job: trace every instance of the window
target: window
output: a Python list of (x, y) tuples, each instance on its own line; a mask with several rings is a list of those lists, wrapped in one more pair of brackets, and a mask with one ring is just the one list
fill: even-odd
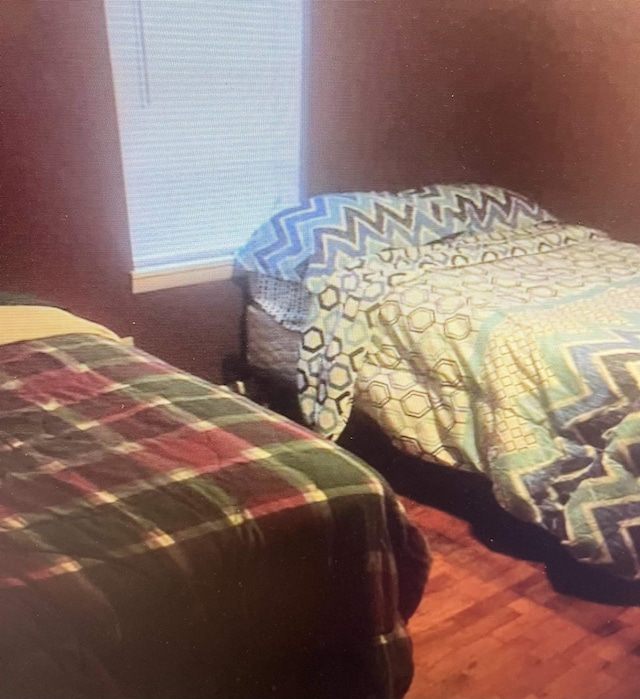
[(299, 202), (301, 171), (300, 157), (303, 24), (303, 0), (106, 0), (105, 5), (116, 98), (134, 267), (134, 289), (136, 278), (205, 266), (228, 260), (255, 228), (281, 208)]

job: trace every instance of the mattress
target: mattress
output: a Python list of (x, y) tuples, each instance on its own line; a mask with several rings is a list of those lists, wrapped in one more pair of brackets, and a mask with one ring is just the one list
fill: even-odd
[(259, 378), (265, 379), (292, 392), (296, 391), (297, 364), (299, 355), (300, 333), (296, 331), (285, 327), (260, 307), (251, 304), (247, 307), (246, 318), (247, 344), (247, 359), (251, 368)]

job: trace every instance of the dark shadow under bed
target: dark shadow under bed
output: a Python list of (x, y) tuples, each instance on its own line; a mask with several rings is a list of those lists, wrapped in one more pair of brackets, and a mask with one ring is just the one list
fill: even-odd
[[(484, 475), (454, 469), (407, 455), (396, 449), (373, 421), (361, 412), (354, 412), (338, 443), (375, 468), (388, 482), (396, 493), (422, 505), (440, 510), (467, 522), (474, 537), (490, 550), (519, 559), (543, 563), (549, 580), (556, 592), (603, 604), (624, 605), (640, 605), (640, 581), (630, 581), (615, 577), (601, 569), (577, 562), (558, 542), (554, 537), (539, 526), (519, 520), (500, 507), (493, 494), (491, 483)], [(297, 400), (290, 387), (285, 387), (248, 373), (246, 386), (249, 397), (297, 422), (303, 423)]]
[(369, 417), (359, 414), (353, 417), (338, 441), (341, 445), (364, 460), (378, 470), (397, 493), (425, 506), (435, 508), (468, 522), (474, 537), (490, 550), (516, 558), (544, 563), (549, 582), (557, 592), (604, 604), (625, 605), (640, 605), (640, 583), (617, 578), (595, 567), (579, 563), (566, 552), (552, 535), (536, 525), (520, 521), (500, 507), (493, 494), (490, 481), (482, 474), (461, 471), (406, 455), (395, 449), (388, 439)]

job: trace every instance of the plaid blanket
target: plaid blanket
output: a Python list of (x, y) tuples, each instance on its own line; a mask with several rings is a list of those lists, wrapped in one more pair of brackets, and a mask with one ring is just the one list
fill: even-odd
[[(400, 697), (412, 679), (411, 647), (404, 623), (420, 600), (429, 565), (424, 540), (407, 520), (388, 486), (365, 465), (334, 445), (228, 391), (181, 372), (143, 352), (89, 334), (66, 336), (0, 346), (0, 696), (15, 699), (25, 697), (204, 697), (309, 696)], [(344, 674), (339, 687), (331, 687), (332, 668), (339, 660)]]

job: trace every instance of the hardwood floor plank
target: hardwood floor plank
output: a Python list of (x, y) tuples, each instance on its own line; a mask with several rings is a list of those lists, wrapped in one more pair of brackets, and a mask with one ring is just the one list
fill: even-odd
[[(521, 557), (489, 548), (470, 533), (466, 521), (405, 498), (408, 514), (428, 536), (434, 558), (432, 574), (419, 609), (409, 625), (414, 645), (415, 677), (406, 699), (616, 699), (638, 699), (640, 693), (640, 582), (638, 586), (638, 601), (630, 604), (624, 594), (618, 604), (608, 589), (601, 602), (596, 592), (583, 585), (588, 594), (582, 597), (555, 589), (546, 562), (526, 559), (525, 545)], [(612, 578), (611, 589), (617, 586)]]
[(605, 669), (600, 666), (592, 667), (580, 664), (570, 668), (546, 686), (541, 696), (552, 697), (573, 697), (578, 688), (584, 683), (585, 673), (589, 673), (589, 692), (594, 694), (610, 692), (617, 683), (616, 679), (607, 673)]

